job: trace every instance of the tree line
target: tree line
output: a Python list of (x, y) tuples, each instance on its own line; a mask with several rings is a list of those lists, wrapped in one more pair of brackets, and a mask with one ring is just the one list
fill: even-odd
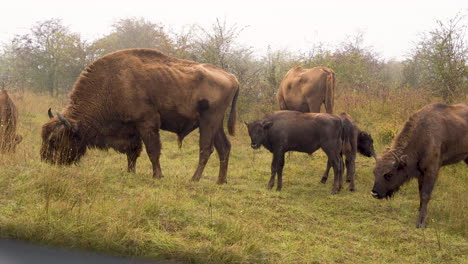
[(8, 43), (2, 45), (0, 53), (0, 88), (22, 92), (27, 90), (56, 96), (68, 93), (77, 77), (86, 66), (99, 57), (114, 51), (127, 48), (155, 48), (169, 55), (205, 63), (211, 63), (236, 75), (240, 82), (242, 90), (241, 101), (245, 103), (254, 103), (260, 100), (274, 100), (274, 95), (287, 71), (298, 64), (304, 67), (325, 66), (332, 68), (336, 72), (339, 89), (348, 89), (367, 92), (404, 88), (428, 89), (447, 102), (468, 93), (467, 76), (467, 44), (465, 36), (467, 25), (465, 17), (459, 14), (447, 21), (437, 21), (433, 30), (423, 33), (419, 41), (404, 61), (384, 60), (370, 47), (364, 46), (364, 35), (359, 32), (348, 38), (333, 49), (321, 43), (314, 44), (305, 52), (295, 52), (269, 49), (262, 57), (254, 54), (253, 49), (238, 42), (244, 28), (236, 24), (229, 24), (225, 21), (216, 20), (210, 27), (205, 28), (195, 25), (188, 26), (179, 32), (173, 32), (164, 25), (141, 18), (122, 18), (112, 25), (110, 33), (92, 42), (82, 39), (80, 34), (73, 32), (59, 19), (51, 19), (37, 22), (32, 26), (27, 34), (14, 36)]

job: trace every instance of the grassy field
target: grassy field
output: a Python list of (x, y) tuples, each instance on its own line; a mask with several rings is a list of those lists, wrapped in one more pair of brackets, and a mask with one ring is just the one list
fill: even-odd
[[(461, 163), (441, 169), (429, 208), (429, 228), (415, 229), (419, 199), (416, 180), (410, 181), (392, 200), (384, 201), (373, 199), (370, 194), (373, 183), (373, 160), (360, 156), (357, 160), (357, 192), (342, 191), (337, 195), (330, 195), (332, 175), (326, 185), (318, 183), (327, 162), (322, 150), (310, 155), (295, 153), (287, 155), (284, 171), (284, 183), (282, 192), (265, 190), (270, 172), (271, 154), (263, 148), (255, 151), (251, 149), (246, 129), (239, 121), (236, 137), (230, 137), (232, 148), (227, 185), (216, 185), (219, 162), (216, 153), (212, 156), (199, 183), (189, 182), (198, 161), (198, 133), (194, 132), (185, 139), (182, 149), (178, 149), (175, 134), (162, 133), (163, 148), (161, 162), (165, 179), (155, 181), (151, 177), (151, 165), (145, 152), (139, 160), (136, 174), (126, 173), (126, 157), (113, 151), (89, 151), (79, 165), (70, 167), (54, 167), (41, 162), (39, 156), (41, 126), (47, 119), (48, 107), (60, 109), (66, 101), (30, 94), (14, 97), (20, 112), (20, 133), (24, 138), (16, 154), (0, 157), (0, 237), (12, 238), (65, 247), (86, 249), (120, 255), (140, 256), (157, 259), (171, 259), (186, 263), (468, 263), (468, 257), (468, 183), (468, 167)], [(408, 116), (423, 105), (438, 100), (420, 91), (385, 92), (365, 95), (349, 91), (337, 95), (336, 112), (347, 111), (358, 121), (360, 127), (373, 135), (378, 153), (387, 147)], [(256, 118), (274, 108), (265, 104), (248, 110), (240, 104), (240, 121)]]

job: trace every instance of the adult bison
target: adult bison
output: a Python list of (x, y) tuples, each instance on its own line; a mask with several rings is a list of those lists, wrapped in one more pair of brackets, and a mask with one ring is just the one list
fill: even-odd
[(299, 66), (290, 69), (281, 83), (276, 96), (281, 110), (294, 110), (302, 112), (320, 112), (321, 105), (324, 104), (327, 113), (333, 113), (334, 98), (335, 76), (334, 71), (326, 67), (316, 67), (309, 69), (305, 69)]
[(296, 111), (277, 111), (265, 115), (264, 119), (247, 122), (248, 132), (251, 139), (251, 147), (257, 149), (263, 146), (274, 154), (271, 166), (271, 177), (267, 187), (271, 189), (274, 185), (276, 174), (278, 177), (277, 186), (277, 190), (281, 190), (282, 186), (282, 172), (284, 165), (284, 154), (289, 151), (297, 151), (311, 154), (321, 147), (328, 157), (328, 163), (333, 167), (334, 173), (334, 182), (332, 190), (332, 194), (336, 194), (342, 187), (342, 160), (341, 153), (343, 141), (348, 140), (348, 136), (343, 134), (343, 126), (340, 118), (334, 115), (323, 113), (303, 113)]
[(15, 105), (5, 90), (1, 90), (0, 93), (0, 153), (8, 153), (15, 152), (17, 146), (22, 140), (22, 136), (16, 134), (18, 115), (17, 109)]
[(432, 104), (424, 107), (410, 117), (399, 134), (394, 140), (391, 148), (389, 148), (378, 158), (374, 169), (375, 183), (371, 193), (374, 198), (380, 199), (392, 196), (402, 184), (413, 178), (418, 178), (420, 201), (419, 215), (416, 227), (427, 227), (427, 207), (440, 167), (462, 161), (468, 164), (468, 103), (451, 105), (441, 104)]
[(228, 106), (232, 102), (228, 124), (229, 134), (234, 135), (236, 115), (236, 103), (240, 85), (234, 75), (208, 64), (202, 64), (169, 56), (153, 49), (128, 49), (115, 52), (98, 59), (86, 68), (77, 79), (72, 90), (69, 103), (61, 114), (57, 111), (55, 118), (49, 110), (50, 120), (42, 127), (42, 136), (41, 159), (51, 163), (67, 165), (78, 162), (85, 153), (87, 148), (107, 149), (112, 148), (127, 155), (128, 171), (135, 171), (136, 161), (140, 154), (143, 142), (153, 167), (153, 178), (163, 178), (159, 162), (161, 147), (159, 129), (177, 133), (180, 144), (184, 137), (198, 127), (200, 132), (199, 147), (199, 164), (191, 180), (198, 181), (213, 150), (213, 144), (219, 155), (220, 163), (218, 183), (225, 183), (231, 145), (223, 130), (223, 119)]
[[(346, 157), (345, 162), (347, 174), (346, 181), (350, 183), (349, 188), (350, 192), (355, 190), (355, 161), (357, 153), (359, 153), (367, 157), (372, 157), (377, 158), (373, 145), (373, 139), (371, 135), (366, 132), (359, 129), (353, 120), (351, 116), (346, 113), (341, 113), (339, 116), (341, 119), (343, 127), (343, 135), (347, 135), (349, 140), (343, 142), (342, 154)], [(321, 182), (326, 183), (331, 165), (331, 164), (327, 162), (327, 167), (323, 175)]]

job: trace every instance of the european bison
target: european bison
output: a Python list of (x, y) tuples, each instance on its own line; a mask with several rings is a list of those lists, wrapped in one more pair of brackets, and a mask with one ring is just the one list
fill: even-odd
[(384, 151), (382, 155), (378, 158), (374, 169), (375, 183), (371, 193), (374, 198), (380, 199), (390, 197), (398, 190), (401, 185), (413, 178), (418, 178), (420, 201), (419, 215), (416, 227), (427, 227), (427, 207), (440, 167), (462, 161), (468, 164), (468, 103), (451, 105), (441, 104), (432, 104), (424, 107), (410, 117), (399, 134), (394, 140), (391, 147)]
[(163, 178), (159, 161), (161, 149), (159, 129), (177, 133), (180, 144), (184, 137), (197, 128), (200, 132), (198, 166), (192, 178), (193, 181), (198, 181), (211, 154), (214, 146), (219, 154), (220, 166), (218, 183), (225, 183), (231, 146), (223, 128), (223, 119), (228, 106), (232, 103), (228, 124), (229, 134), (234, 135), (236, 115), (236, 103), (239, 91), (239, 84), (234, 75), (208, 64), (202, 64), (169, 56), (153, 49), (128, 49), (115, 52), (100, 58), (87, 67), (78, 78), (70, 95), (70, 100), (63, 112), (54, 117), (49, 110), (50, 120), (42, 127), (42, 136), (41, 159), (51, 163), (68, 165), (78, 162), (85, 153), (87, 148), (107, 149), (112, 148), (127, 155), (128, 171), (135, 171), (136, 161), (140, 154), (143, 142), (153, 167), (153, 178)]
[[(367, 157), (372, 157), (377, 158), (373, 145), (373, 140), (370, 134), (360, 130), (354, 122), (350, 115), (346, 113), (341, 113), (339, 116), (341, 119), (343, 127), (343, 135), (349, 135), (349, 140), (343, 143), (342, 155), (346, 156), (345, 162), (347, 174), (346, 181), (350, 183), (349, 188), (350, 192), (355, 190), (355, 164), (356, 154), (359, 153)], [(322, 178), (321, 183), (326, 183), (331, 165), (331, 164), (327, 163), (327, 167)]]
[(0, 153), (10, 153), (15, 152), (17, 146), (22, 140), (22, 136), (16, 134), (16, 130), (18, 115), (17, 109), (15, 105), (5, 90), (1, 90), (0, 93)]
[(264, 119), (247, 122), (248, 132), (251, 139), (251, 147), (257, 149), (263, 146), (274, 154), (271, 166), (271, 177), (267, 187), (271, 189), (274, 185), (276, 173), (278, 177), (277, 191), (282, 189), (282, 172), (284, 164), (284, 154), (289, 151), (297, 151), (311, 154), (320, 148), (325, 152), (334, 171), (334, 182), (331, 194), (335, 194), (341, 189), (343, 164), (341, 155), (342, 145), (349, 135), (343, 135), (343, 126), (340, 118), (334, 115), (323, 113), (303, 113), (296, 111), (278, 111), (265, 115)]
[(321, 105), (324, 104), (327, 113), (333, 113), (334, 98), (335, 76), (334, 71), (326, 67), (316, 67), (309, 69), (305, 69), (299, 66), (290, 69), (281, 83), (276, 96), (281, 110), (294, 110), (302, 112), (320, 112)]

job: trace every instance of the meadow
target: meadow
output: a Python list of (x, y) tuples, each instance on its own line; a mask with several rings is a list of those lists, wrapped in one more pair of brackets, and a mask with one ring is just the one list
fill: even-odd
[[(240, 101), (238, 111), (237, 135), (229, 138), (232, 144), (227, 185), (216, 185), (219, 161), (215, 151), (211, 157), (200, 182), (189, 182), (198, 161), (198, 131), (194, 132), (185, 139), (180, 150), (175, 135), (163, 131), (161, 165), (165, 178), (157, 181), (151, 178), (151, 165), (145, 152), (139, 157), (136, 174), (126, 173), (126, 157), (112, 150), (106, 151), (90, 150), (79, 164), (69, 167), (57, 167), (41, 162), (39, 157), (41, 125), (47, 121), (47, 108), (61, 109), (68, 100), (27, 93), (13, 96), (19, 111), (19, 133), (24, 137), (15, 154), (0, 156), (0, 237), (24, 240), (41, 244), (83, 249), (117, 255), (137, 256), (154, 259), (168, 259), (183, 263), (468, 263), (468, 167), (462, 163), (442, 168), (429, 205), (429, 226), (425, 229), (415, 229), (419, 203), (417, 183), (413, 180), (407, 184), (391, 200), (374, 200), (370, 194), (374, 179), (372, 171), (375, 160), (358, 156), (356, 167), (356, 192), (349, 192), (345, 187), (338, 195), (330, 195), (332, 175), (326, 185), (319, 182), (327, 161), (321, 149), (312, 155), (297, 153), (286, 154), (282, 192), (266, 190), (266, 185), (270, 175), (271, 154), (266, 149), (253, 150), (243, 122), (261, 117), (263, 113), (277, 109), (276, 105), (266, 103), (248, 107)], [(426, 104), (440, 101), (426, 92), (419, 90), (395, 90), (363, 93), (350, 90), (337, 91), (335, 113), (345, 111), (352, 115), (361, 129), (372, 133), (378, 154), (388, 146), (410, 114)], [(459, 102), (468, 101), (466, 95)]]

